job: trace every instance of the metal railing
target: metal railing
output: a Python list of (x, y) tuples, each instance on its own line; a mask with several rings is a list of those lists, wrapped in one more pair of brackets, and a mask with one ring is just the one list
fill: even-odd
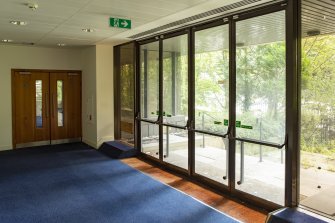
[(276, 148), (281, 150), (281, 161), (283, 164), (283, 147), (286, 146), (287, 142), (287, 135), (285, 138), (285, 142), (282, 144), (278, 144), (264, 141), (246, 138), (233, 138), (237, 141), (240, 141), (240, 180), (238, 181), (237, 182), (238, 185), (241, 185), (244, 181), (244, 143), (248, 143), (260, 145), (270, 147)]

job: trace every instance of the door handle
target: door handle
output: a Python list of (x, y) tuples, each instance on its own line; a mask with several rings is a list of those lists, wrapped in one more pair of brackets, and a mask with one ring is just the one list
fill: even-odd
[(241, 185), (244, 181), (244, 143), (243, 141), (239, 142), (241, 143), (240, 154), (241, 152), (240, 157), (240, 180), (236, 183), (239, 185)]
[(52, 93), (51, 96), (51, 108), (52, 118), (54, 118), (54, 93)]
[(49, 117), (49, 111), (50, 113), (49, 108), (48, 97), (48, 93), (45, 93), (45, 109), (46, 107), (45, 111), (46, 109), (46, 114), (45, 115), (48, 120)]

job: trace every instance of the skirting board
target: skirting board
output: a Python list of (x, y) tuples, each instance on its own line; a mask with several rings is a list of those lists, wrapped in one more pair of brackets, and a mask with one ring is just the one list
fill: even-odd
[(0, 151), (10, 150), (14, 148), (10, 145), (6, 145), (8, 146), (0, 146)]
[(98, 147), (96, 148), (100, 148), (100, 147), (104, 142), (113, 141), (114, 139), (114, 137), (112, 136), (108, 136), (104, 137), (101, 137), (98, 141)]
[(85, 138), (82, 138), (82, 142), (83, 142), (96, 149), (98, 149), (97, 144), (97, 143)]

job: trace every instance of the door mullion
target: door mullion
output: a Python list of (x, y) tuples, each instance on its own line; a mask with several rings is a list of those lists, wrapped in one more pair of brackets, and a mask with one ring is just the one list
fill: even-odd
[[(189, 127), (188, 125), (189, 130), (194, 130), (195, 116), (195, 72), (195, 40), (194, 36), (195, 34), (195, 30), (190, 28), (188, 36), (188, 90), (188, 115)], [(188, 131), (188, 142), (189, 140), (188, 149), (188, 167), (189, 175), (194, 175), (195, 171), (195, 132), (193, 131)]]
[(162, 162), (163, 160), (163, 127), (161, 124), (163, 120), (162, 121), (163, 109), (163, 40), (161, 37), (159, 40), (159, 110), (158, 118), (159, 128), (159, 158)]
[(231, 192), (235, 189), (235, 158), (236, 154), (235, 149), (235, 142), (234, 138), (236, 137), (236, 129), (235, 125), (236, 119), (236, 23), (231, 16), (229, 20), (229, 124), (230, 128), (229, 143), (229, 156), (228, 160), (229, 164), (228, 179), (228, 186)]

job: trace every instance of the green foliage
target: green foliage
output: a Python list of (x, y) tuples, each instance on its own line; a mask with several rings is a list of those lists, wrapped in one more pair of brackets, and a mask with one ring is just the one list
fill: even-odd
[[(236, 53), (236, 104), (237, 118), (244, 125), (250, 125), (254, 129), (237, 129), (237, 134), (242, 137), (247, 137), (280, 143), (284, 142), (286, 101), (286, 46), (284, 42), (274, 42), (266, 44), (238, 47)], [(301, 150), (310, 152), (325, 154), (330, 157), (334, 156), (335, 146), (335, 36), (328, 35), (307, 38), (302, 40), (301, 83), (302, 124), (301, 129)], [(229, 101), (229, 53), (227, 49), (221, 49), (210, 51), (204, 50), (195, 54), (195, 102), (196, 124), (197, 128), (202, 128), (213, 131), (226, 131), (227, 127), (223, 125), (224, 119), (228, 119)], [(177, 113), (187, 116), (188, 96), (188, 60), (187, 55), (177, 55), (176, 64), (176, 84), (175, 88), (176, 98), (173, 98), (172, 77), (172, 52), (164, 52), (163, 69), (164, 78), (163, 83), (164, 111), (172, 115), (172, 101), (176, 101)], [(148, 87), (147, 91), (148, 97), (148, 112), (157, 111), (158, 83), (158, 51), (148, 51)], [(143, 74), (141, 78), (143, 90)]]
[(322, 154), (329, 156), (334, 156), (335, 152), (335, 131), (334, 127), (335, 121), (335, 93), (334, 89), (335, 83), (335, 37), (331, 35), (325, 36), (317, 36), (303, 39), (302, 44), (302, 102), (301, 149), (305, 151)]

